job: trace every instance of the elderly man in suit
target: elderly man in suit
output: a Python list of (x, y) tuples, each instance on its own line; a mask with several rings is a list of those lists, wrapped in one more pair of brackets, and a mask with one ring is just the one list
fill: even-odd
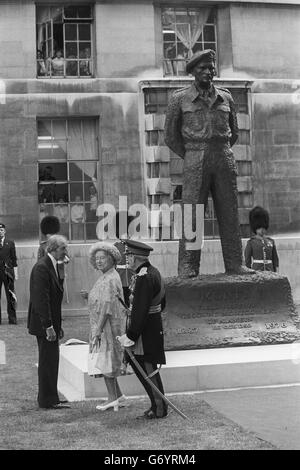
[(59, 359), (59, 339), (62, 339), (64, 334), (61, 325), (61, 307), (63, 296), (63, 285), (59, 277), (58, 261), (63, 260), (67, 254), (67, 242), (66, 238), (60, 235), (53, 235), (48, 239), (47, 248), (47, 252), (34, 266), (31, 273), (30, 282), (30, 297), (27, 326), (30, 334), (35, 335), (37, 339), (39, 353), (38, 370), (38, 403), (40, 408), (49, 409), (57, 409), (68, 406), (62, 405), (58, 395), (57, 386)]
[(17, 324), (16, 311), (15, 304), (16, 306), (16, 297), (14, 293), (14, 280), (18, 279), (17, 262), (15, 244), (12, 240), (7, 240), (5, 236), (6, 232), (5, 224), (0, 223), (0, 325), (1, 323), (1, 298), (2, 284), (4, 284), (7, 302), (7, 308), (8, 318), (9, 324)]

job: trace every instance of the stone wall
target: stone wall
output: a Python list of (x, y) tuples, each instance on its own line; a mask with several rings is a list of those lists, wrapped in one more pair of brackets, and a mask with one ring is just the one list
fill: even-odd
[(299, 234), (300, 226), (300, 123), (299, 90), (296, 81), (286, 81), (257, 81), (253, 83), (251, 96), (252, 104), (252, 118), (253, 140), (252, 150), (253, 168), (253, 187), (255, 198), (255, 204), (264, 205), (270, 212), (270, 232), (294, 232)]
[(38, 240), (38, 211), (37, 182), (38, 178), (37, 127), (37, 118), (74, 117), (99, 117), (99, 182), (98, 193), (102, 202), (118, 205), (119, 195), (127, 195), (129, 205), (143, 200), (143, 170), (140, 155), (138, 112), (137, 85), (136, 81), (113, 81), (89, 80), (88, 84), (67, 81), (33, 80), (31, 81), (4, 81), (6, 94), (0, 108), (1, 125), (0, 130), (0, 159), (1, 163), (0, 182), (0, 220), (8, 225), (8, 236), (18, 240)]
[[(71, 261), (66, 268), (67, 278), (67, 288), (64, 295), (63, 308), (66, 314), (81, 314), (86, 313), (86, 304), (80, 296), (80, 289), (90, 289), (99, 274), (89, 265), (88, 256), (89, 244), (79, 245), (69, 245), (69, 252), (71, 256)], [(300, 238), (279, 238), (275, 239), (279, 256), (280, 266), (279, 273), (288, 277), (290, 282), (295, 303), (300, 304)], [(31, 270), (36, 261), (38, 245), (29, 245), (17, 244), (17, 251), (19, 270), (19, 279), (16, 283), (16, 292), (18, 299), (18, 312), (23, 316), (27, 310), (29, 297), (29, 278)], [(164, 277), (175, 276), (177, 272), (177, 258), (178, 246), (177, 242), (149, 242), (154, 248), (154, 252), (149, 259), (161, 272)], [(220, 242), (216, 240), (207, 240), (204, 244), (200, 270), (201, 274), (212, 274), (224, 272), (224, 267)], [(2, 317), (5, 321), (6, 302), (4, 292), (2, 298)], [(247, 242), (244, 238), (243, 248)]]

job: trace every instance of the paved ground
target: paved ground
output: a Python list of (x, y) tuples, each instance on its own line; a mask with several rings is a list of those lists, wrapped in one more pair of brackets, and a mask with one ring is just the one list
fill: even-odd
[(254, 432), (261, 438), (275, 445), (282, 450), (300, 450), (300, 384), (292, 386), (271, 387), (214, 392), (205, 393), (201, 394), (202, 398), (215, 409), (241, 426), (246, 430)]

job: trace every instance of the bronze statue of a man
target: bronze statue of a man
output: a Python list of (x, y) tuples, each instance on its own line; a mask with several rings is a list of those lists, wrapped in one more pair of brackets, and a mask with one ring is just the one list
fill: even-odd
[[(195, 76), (195, 81), (191, 86), (179, 90), (174, 93), (169, 103), (166, 116), (165, 133), (165, 143), (174, 152), (184, 159), (183, 186), (182, 200), (183, 204), (203, 204), (206, 208), (209, 192), (211, 192), (218, 222), (225, 268), (227, 274), (248, 274), (254, 272), (242, 265), (242, 248), (238, 215), (237, 192), (237, 170), (232, 148), (238, 137), (238, 128), (234, 102), (230, 92), (226, 89), (214, 86), (212, 82), (216, 73), (215, 64), (215, 53), (212, 49), (196, 52), (186, 65), (186, 71)], [(198, 276), (201, 250), (186, 250), (184, 235), (179, 244), (178, 273), (181, 277), (193, 277)]]

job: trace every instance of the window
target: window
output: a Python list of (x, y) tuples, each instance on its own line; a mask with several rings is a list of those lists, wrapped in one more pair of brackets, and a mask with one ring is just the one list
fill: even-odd
[(92, 46), (92, 7), (88, 5), (86, 6), (40, 6), (37, 6), (37, 25), (36, 29), (37, 39), (37, 77), (91, 77), (93, 73)]
[(61, 226), (60, 233), (64, 235), (70, 240), (83, 242), (96, 239), (96, 227), (97, 221), (96, 212), (99, 199), (97, 166), (98, 158), (98, 145), (97, 120), (92, 118), (84, 119), (45, 119), (37, 121), (38, 135), (38, 198), (40, 214), (40, 220), (46, 215), (54, 215), (59, 218)]
[(162, 15), (163, 44), (164, 72), (165, 75), (186, 75), (185, 66), (187, 61), (195, 52), (207, 49), (212, 49), (216, 51), (216, 42), (215, 9), (210, 7), (203, 8), (162, 8)]

